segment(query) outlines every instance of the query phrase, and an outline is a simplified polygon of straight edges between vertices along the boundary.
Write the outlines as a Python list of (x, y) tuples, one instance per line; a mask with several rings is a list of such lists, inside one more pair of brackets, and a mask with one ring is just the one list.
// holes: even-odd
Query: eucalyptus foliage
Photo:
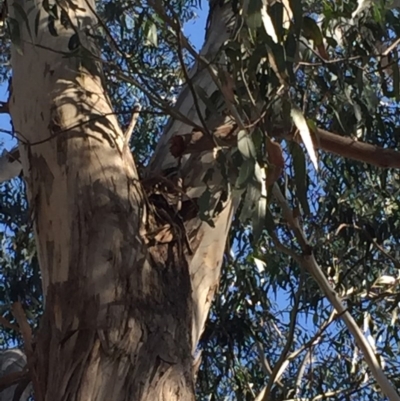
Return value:
[[(265, 8), (262, 0), (231, 0), (232, 9), (238, 21), (234, 28), (235, 33), (222, 49), (233, 88), (234, 104), (245, 123), (255, 127), (249, 142), (239, 144), (235, 159), (239, 179), (233, 184), (242, 201), (235, 215), (227, 248), (219, 290), (199, 347), (202, 353), (197, 379), (198, 399), (203, 400), (262, 400), (266, 387), (271, 400), (307, 399), (320, 400), (384, 399), (371, 376), (353, 339), (311, 276), (297, 265), (289, 252), (301, 254), (302, 248), (290, 230), (280, 208), (271, 195), (270, 186), (265, 196), (253, 173), (261, 168), (270, 178), (274, 167), (267, 135), (281, 145), (284, 167), (276, 182), (299, 217), (319, 263), (374, 348), (387, 375), (396, 387), (400, 388), (399, 344), (398, 323), (400, 248), (400, 195), (399, 172), (393, 169), (382, 169), (303, 146), (293, 139), (293, 126), (300, 131), (303, 119), (309, 136), (318, 128), (385, 148), (399, 149), (400, 138), (399, 123), (400, 77), (397, 40), (400, 36), (400, 10), (378, 1), (361, 10), (358, 1), (275, 1)], [(193, 55), (181, 48), (174, 34), (149, 3), (119, 0), (98, 2), (98, 13), (101, 20), (97, 34), (101, 45), (106, 83), (112, 103), (122, 125), (127, 128), (135, 103), (143, 107), (131, 144), (137, 163), (146, 165), (186, 76), (185, 72), (193, 63)], [(35, 212), (26, 205), (22, 179), (2, 186), (0, 193), (1, 248), (0, 253), (0, 305), (3, 318), (15, 325), (9, 306), (14, 302), (21, 301), (34, 328), (38, 325), (42, 302), (39, 272), (32, 237), (32, 217)], [(204, 5), (176, 0), (163, 2), (167, 15), (182, 26), (195, 17), (196, 8)], [(3, 61), (0, 78), (4, 83), (10, 74), (6, 59), (12, 27), (9, 22), (1, 42)], [(21, 342), (18, 334), (10, 328), (1, 328), (0, 339), (3, 349)], [(214, 97), (200, 99), (211, 109), (218, 109), (224, 94), (217, 91)], [(232, 160), (221, 159), (222, 168), (231, 169)], [(318, 156), (318, 171), (311, 161), (312, 151)]]

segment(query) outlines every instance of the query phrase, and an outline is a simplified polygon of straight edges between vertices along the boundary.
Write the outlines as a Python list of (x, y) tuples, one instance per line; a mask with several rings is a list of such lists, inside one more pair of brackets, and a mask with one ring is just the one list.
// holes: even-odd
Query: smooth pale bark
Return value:
[[(22, 44), (12, 48), (13, 89), (10, 100), (10, 110), (15, 130), (19, 138), (21, 156), (35, 228), (35, 232), (46, 300), (45, 312), (37, 338), (33, 374), (36, 401), (89, 400), (194, 400), (192, 356), (204, 326), (212, 299), (218, 284), (224, 248), (232, 214), (232, 200), (228, 197), (221, 212), (214, 220), (214, 228), (197, 218), (192, 218), (184, 223), (193, 253), (184, 251), (183, 237), (166, 244), (148, 245), (147, 233), (157, 228), (148, 205), (127, 143), (114, 115), (103, 85), (100, 64), (92, 57), (82, 59), (71, 51), (72, 36), (78, 34), (82, 46), (96, 56), (98, 51), (87, 34), (97, 20), (90, 10), (95, 4), (81, 0), (67, 12), (76, 29), (66, 29), (56, 21), (57, 36), (51, 36), (48, 27), (48, 14), (41, 9), (41, 3), (16, 0), (9, 5), (11, 15), (19, 22)], [(186, 157), (181, 170), (189, 197), (197, 198), (205, 188), (202, 177), (215, 160), (213, 151)], [(211, 4), (212, 16), (203, 55), (212, 59), (221, 45), (229, 37), (230, 5), (223, 8), (218, 3)], [(168, 141), (173, 135), (186, 133), (189, 127), (171, 120), (151, 165), (152, 173), (160, 174), (177, 161), (168, 153)], [(197, 65), (192, 72), (192, 78), (210, 94), (216, 89), (207, 71)], [(198, 122), (191, 93), (186, 88), (179, 100), (180, 109), (188, 117)], [(212, 187), (216, 203), (222, 187), (222, 179), (216, 174)], [(32, 38), (20, 13), (13, 13), (16, 4), (28, 14)], [(40, 15), (37, 37), (33, 31), (38, 11)]]
[[(90, 58), (66, 57), (74, 30), (64, 28), (56, 22), (57, 37), (50, 35), (47, 24), (48, 16), (38, 4), (29, 12), (33, 2), (20, 1), (18, 7), (23, 7), (28, 15), (32, 33), (37, 12), (41, 12), (38, 35), (33, 38), (36, 46), (29, 45), (31, 40), (22, 18), (15, 12), (21, 31), (23, 56), (14, 45), (12, 54), (13, 84), (10, 107), (14, 127), (20, 140), (21, 157), (28, 187), (30, 205), (34, 217), (36, 238), (46, 300), (46, 307), (36, 345), (34, 383), (36, 400), (60, 401), (65, 400), (193, 400), (191, 344), (191, 291), (187, 264), (175, 243), (149, 248), (144, 245), (145, 228), (153, 229), (131, 153), (114, 115), (102, 84), (101, 66)], [(84, 47), (96, 55), (97, 50), (85, 34), (97, 21), (83, 0), (74, 11), (67, 10)], [(12, 13), (16, 2), (9, 6)]]
[[(221, 213), (213, 219), (214, 228), (197, 218), (185, 223), (186, 232), (195, 245), (194, 254), (188, 256), (192, 287), (193, 303), (193, 351), (195, 351), (198, 342), (203, 331), (214, 294), (218, 286), (221, 270), (221, 266), (235, 202), (229, 194)], [(183, 179), (183, 186), (190, 199), (198, 199), (208, 187), (213, 191), (213, 198), (211, 202), (217, 203), (222, 192), (226, 190), (226, 184), (219, 173), (216, 164), (216, 154), (212, 149), (184, 156), (181, 162), (180, 173)], [(218, 61), (219, 66), (225, 62), (224, 57), (220, 53), (221, 46), (230, 38), (235, 22), (232, 11), (232, 5), (228, 2), (225, 6), (221, 6), (219, 1), (211, 1), (206, 39), (200, 55), (212, 63)], [(158, 173), (177, 166), (179, 161), (169, 152), (171, 138), (176, 135), (183, 135), (192, 131), (192, 127), (179, 120), (171, 120), (167, 126), (153, 157), (149, 169), (151, 173)], [(197, 61), (189, 74), (194, 87), (199, 86), (210, 96), (216, 91), (217, 87), (205, 65)], [(176, 107), (181, 113), (200, 127), (202, 124), (194, 103), (194, 95), (188, 85), (179, 96)], [(204, 182), (204, 176), (212, 166), (216, 170), (213, 175), (212, 181)], [(203, 117), (206, 115), (204, 103), (197, 97), (198, 106)], [(216, 116), (210, 115), (209, 120)]]

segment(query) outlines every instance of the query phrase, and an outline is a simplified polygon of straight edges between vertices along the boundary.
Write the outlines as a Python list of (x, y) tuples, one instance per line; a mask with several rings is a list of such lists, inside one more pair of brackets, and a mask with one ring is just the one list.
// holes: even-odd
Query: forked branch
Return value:
[(338, 314), (340, 314), (347, 328), (352, 335), (363, 354), (365, 360), (372, 374), (384, 393), (390, 401), (400, 401), (400, 397), (382, 370), (373, 350), (352, 316), (343, 304), (338, 294), (332, 287), (315, 259), (312, 250), (297, 218), (293, 216), (293, 213), (288, 203), (284, 197), (278, 185), (275, 183), (273, 189), (273, 195), (280, 205), (284, 216), (289, 226), (292, 230), (303, 251), (303, 255), (297, 255), (296, 260), (302, 267), (310, 273), (317, 283)]

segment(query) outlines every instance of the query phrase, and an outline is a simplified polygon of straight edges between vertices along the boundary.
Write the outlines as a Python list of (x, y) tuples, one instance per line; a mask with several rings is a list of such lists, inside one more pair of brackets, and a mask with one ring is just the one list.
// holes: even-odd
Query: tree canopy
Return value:
[[(120, 125), (129, 131), (132, 126), (132, 110), (136, 110), (130, 146), (144, 181), (155, 148), (170, 117), (192, 126), (186, 133), (167, 142), (174, 160), (205, 150), (215, 149), (217, 162), (203, 176), (204, 188), (196, 197), (197, 212), (212, 227), (221, 203), (230, 195), (235, 199), (235, 211), (222, 264), (220, 283), (197, 350), (196, 389), (198, 400), (323, 400), (386, 399), (355, 330), (375, 357), (393, 388), (400, 389), (400, 372), (398, 316), (400, 296), (400, 182), (398, 169), (400, 165), (400, 80), (399, 59), (400, 37), (400, 4), (394, 1), (234, 0), (210, 1), (210, 18), (206, 28), (207, 51), (197, 52), (183, 30), (185, 23), (196, 18), (196, 10), (207, 5), (201, 1), (97, 1), (98, 26), (93, 35), (100, 46), (105, 85)], [(3, 349), (24, 345), (15, 305), (21, 305), (34, 332), (38, 328), (43, 306), (41, 281), (32, 228), (35, 211), (28, 206), (22, 176), (2, 184), (0, 192), (0, 344)], [(23, 54), (20, 31), (27, 18), (24, 10), (14, 7), (18, 19), (6, 17), (1, 38), (0, 80), (5, 86), (13, 73), (9, 63), (10, 45)], [(229, 38), (210, 53), (211, 22), (214, 7), (225, 7), (229, 16)], [(63, 21), (63, 8), (58, 2), (43, 1), (42, 6), (47, 14), (50, 34), (58, 36), (54, 21)], [(193, 94), (198, 121), (192, 122), (176, 108), (183, 90)], [(214, 86), (212, 91), (192, 79), (191, 70), (194, 63), (202, 66)], [(213, 175), (221, 175), (224, 189), (213, 203)], [(90, 58), (71, 37), (70, 52), (81, 52), (82, 59)], [(344, 316), (351, 316), (359, 330), (353, 329)], [(338, 309), (335, 298), (342, 301), (343, 310)]]

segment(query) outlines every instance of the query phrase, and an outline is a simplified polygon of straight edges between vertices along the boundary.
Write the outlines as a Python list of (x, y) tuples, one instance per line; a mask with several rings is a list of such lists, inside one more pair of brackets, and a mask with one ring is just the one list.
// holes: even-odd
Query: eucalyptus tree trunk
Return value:
[[(13, 0), (9, 5), (10, 15), (18, 23), (19, 35), (12, 45), (12, 91), (9, 104), (13, 123), (17, 135), (32, 214), (45, 296), (45, 311), (32, 355), (27, 355), (36, 401), (194, 400), (193, 356), (218, 284), (221, 264), (232, 212), (232, 201), (229, 196), (220, 202), (221, 181), (217, 174), (212, 184), (214, 201), (220, 203), (220, 212), (211, 225), (192, 215), (183, 219), (185, 230), (172, 230), (172, 240), (159, 242), (154, 234), (168, 227), (159, 220), (160, 213), (145, 192), (126, 139), (118, 124), (104, 87), (99, 52), (90, 34), (97, 23), (94, 0), (79, 0), (57, 3), (64, 25), (57, 20), (49, 24), (48, 14), (38, 1)], [(221, 6), (219, 0), (210, 4), (210, 25), (202, 55), (211, 60), (215, 58), (221, 45), (229, 37), (232, 20), (230, 5)], [(215, 162), (214, 152), (210, 150), (184, 157), (180, 170), (188, 198), (197, 199), (205, 188), (202, 177)], [(178, 161), (170, 154), (168, 143), (173, 135), (186, 134), (190, 128), (178, 121), (170, 121), (147, 174), (163, 175), (167, 168), (178, 165)], [(210, 94), (217, 89), (204, 65), (196, 65), (191, 73), (193, 80)], [(184, 115), (198, 123), (200, 119), (195, 109), (192, 93), (186, 88), (177, 103)]]

